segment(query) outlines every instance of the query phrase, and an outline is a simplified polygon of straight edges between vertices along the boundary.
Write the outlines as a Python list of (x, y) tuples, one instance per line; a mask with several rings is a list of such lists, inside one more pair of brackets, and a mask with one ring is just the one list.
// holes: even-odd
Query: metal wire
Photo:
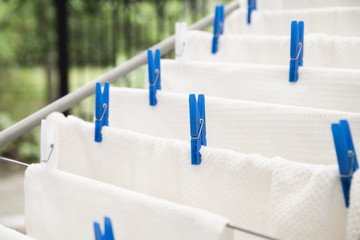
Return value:
[(252, 235), (260, 237), (266, 239), (275, 240), (279, 240), (279, 239), (272, 237), (262, 234), (256, 232), (243, 228), (233, 225), (229, 223), (227, 225), (228, 229), (229, 228), (244, 232)]
[(0, 156), (0, 160), (4, 162), (6, 162), (14, 164), (25, 167), (27, 167), (31, 164), (29, 164), (22, 162), (14, 160), (9, 158), (3, 157)]

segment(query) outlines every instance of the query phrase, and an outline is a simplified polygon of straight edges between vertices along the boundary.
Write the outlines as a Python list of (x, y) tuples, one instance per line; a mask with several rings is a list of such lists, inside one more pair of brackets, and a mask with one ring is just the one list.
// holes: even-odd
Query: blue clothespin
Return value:
[(102, 136), (101, 131), (103, 126), (108, 126), (109, 104), (109, 83), (105, 82), (104, 86), (104, 90), (102, 94), (101, 87), (101, 83), (97, 82), (99, 83), (96, 83), (96, 88), (95, 95), (96, 93), (95, 106), (95, 118), (96, 116), (95, 123), (95, 141), (97, 142), (101, 142), (102, 140)]
[(189, 97), (190, 124), (191, 142), (191, 161), (192, 165), (197, 165), (201, 164), (201, 159), (200, 150), (201, 146), (207, 146), (206, 135), (206, 130), (205, 107), (205, 98), (203, 94), (198, 94), (198, 100), (197, 102), (195, 94), (190, 94)]
[(97, 240), (114, 240), (114, 236), (112, 227), (111, 220), (109, 217), (104, 217), (104, 225), (105, 225), (104, 229), (104, 233), (103, 235), (100, 228), (100, 224), (98, 222), (94, 222), (94, 226), (95, 238)]
[(224, 24), (224, 6), (222, 5), (217, 5), (215, 9), (215, 13), (213, 25), (213, 34), (212, 50), (212, 54), (214, 54), (217, 52), (218, 48), (218, 42), (219, 36), (223, 34)]
[(248, 0), (248, 12), (247, 23), (250, 24), (251, 22), (251, 14), (253, 10), (256, 10), (256, 0)]
[(149, 83), (149, 87), (150, 105), (152, 106), (156, 106), (157, 102), (156, 96), (156, 92), (157, 90), (161, 90), (161, 73), (160, 64), (161, 54), (159, 49), (156, 49), (155, 54), (155, 58), (153, 58), (152, 50), (148, 49), (148, 65)]
[(354, 147), (348, 122), (345, 120), (340, 120), (339, 123), (332, 124), (332, 130), (334, 142), (336, 150), (341, 180), (345, 202), (346, 207), (350, 206), (349, 205), (349, 198), (351, 182), (353, 173), (358, 169), (358, 164)]
[(304, 39), (304, 22), (302, 21), (296, 22), (298, 21), (292, 21), (291, 26), (291, 30), (290, 51), (290, 65), (289, 78), (289, 82), (296, 82), (298, 79), (298, 68), (299, 66), (303, 66), (303, 61)]

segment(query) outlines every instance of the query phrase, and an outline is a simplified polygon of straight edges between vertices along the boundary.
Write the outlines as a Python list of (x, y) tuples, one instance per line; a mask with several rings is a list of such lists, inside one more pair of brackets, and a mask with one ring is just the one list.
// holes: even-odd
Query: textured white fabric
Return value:
[[(206, 102), (205, 106), (206, 112), (207, 138), (208, 146), (227, 149), (247, 153), (257, 153), (267, 157), (273, 157), (280, 156), (291, 160), (310, 163), (327, 164), (337, 164), (330, 124), (343, 119), (349, 120), (354, 138), (360, 138), (360, 114), (280, 105), (210, 97), (205, 96)], [(110, 88), (110, 97), (109, 126), (117, 128), (139, 132), (155, 136), (170, 138), (176, 138), (181, 140), (190, 141), (190, 133), (188, 95), (157, 91), (158, 104), (154, 107), (149, 106), (149, 95), (148, 90), (119, 88)]]
[[(162, 90), (166, 91), (182, 93), (191, 93), (193, 92), (202, 93), (206, 96), (213, 96), (263, 102), (325, 109), (360, 113), (360, 70), (336, 69), (305, 67), (299, 69), (299, 79), (297, 83), (293, 84), (288, 81), (289, 76), (289, 67), (285, 66), (263, 65), (251, 65), (222, 63), (200, 62), (189, 62), (183, 63), (180, 71), (178, 68), (178, 61), (174, 60), (162, 59), (161, 66)], [(147, 75), (144, 82), (148, 82)]]
[(305, 35), (311, 33), (323, 33), (328, 35), (351, 36), (360, 36), (360, 27), (356, 24), (360, 22), (360, 7), (345, 7), (341, 8), (329, 8), (315, 9), (267, 11), (253, 11), (251, 15), (251, 24), (246, 23), (248, 14), (247, 9), (239, 9), (233, 12), (225, 19), (224, 34), (242, 34), (246, 33), (250, 34), (265, 35), (290, 36), (291, 21), (295, 20), (300, 21), (304, 21), (304, 31)]
[(348, 218), (347, 229), (347, 240), (359, 240), (360, 238), (360, 172), (358, 169), (354, 174), (352, 180), (350, 194), (350, 202)]
[[(58, 122), (57, 127), (58, 141), (55, 141), (55, 151), (50, 160), (56, 162), (60, 169), (91, 178), (178, 203), (198, 207), (225, 217), (233, 224), (282, 239), (345, 239), (347, 213), (340, 184), (337, 165), (316, 165), (293, 162), (279, 158), (270, 159), (254, 154), (249, 155), (205, 147), (201, 148), (202, 162), (200, 166), (191, 166), (190, 161), (190, 144), (180, 140), (159, 138), (109, 127), (103, 128), (103, 142), (97, 143), (93, 141), (94, 125), (72, 117), (65, 118), (58, 115), (51, 115), (48, 120), (53, 123)], [(236, 239), (255, 239), (250, 236), (236, 232)], [(44, 204), (37, 202), (39, 207)]]
[[(290, 36), (265, 36), (243, 35), (221, 35), (219, 38), (219, 45), (217, 54), (212, 54), (211, 50), (213, 34), (199, 31), (187, 31), (187, 60), (200, 61), (232, 62), (236, 63), (259, 64), (284, 65), (289, 66), (290, 56)], [(304, 64), (303, 68), (310, 66), (336, 68), (349, 68), (360, 69), (360, 37), (330, 37), (325, 35), (315, 34), (304, 36), (304, 51), (303, 60)]]
[(34, 239), (16, 231), (12, 229), (6, 227), (0, 224), (0, 239), (3, 240), (36, 240)]
[(93, 221), (101, 222), (102, 230), (104, 216), (110, 217), (112, 224), (115, 239), (152, 240), (185, 240), (229, 240), (233, 239), (231, 230), (226, 228), (227, 220), (214, 214), (198, 209), (183, 206), (130, 191), (125, 189), (54, 169), (45, 172), (41, 165), (33, 165), (27, 168), (25, 182), (26, 204), (26, 223), (29, 235), (33, 236), (40, 240), (63, 240), (94, 239)]
[[(360, 1), (358, 0), (300, 0), (270, 0), (272, 1), (266, 0), (257, 0), (256, 2), (258, 11), (259, 10), (270, 9), (291, 9), (314, 8), (325, 8), (330, 7), (351, 6), (360, 6)], [(248, 0), (239, 0), (241, 8), (247, 8), (248, 4)]]

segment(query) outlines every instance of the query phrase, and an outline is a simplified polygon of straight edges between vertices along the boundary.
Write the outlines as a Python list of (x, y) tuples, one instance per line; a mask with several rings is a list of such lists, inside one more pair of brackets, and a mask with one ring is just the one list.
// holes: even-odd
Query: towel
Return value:
[(93, 221), (102, 222), (104, 216), (110, 217), (115, 239), (150, 240), (232, 240), (232, 231), (225, 226), (229, 222), (221, 217), (202, 210), (183, 206), (134, 192), (125, 189), (54, 169), (45, 170), (41, 165), (32, 165), (26, 170), (25, 189), (26, 223), (28, 234), (35, 237), (39, 240), (65, 240), (94, 239)]
[[(345, 235), (347, 215), (337, 165), (319, 165), (300, 163), (278, 158), (267, 158), (253, 154), (245, 154), (207, 147), (201, 147), (202, 164), (197, 166), (191, 165), (190, 142), (155, 137), (108, 127), (103, 128), (103, 143), (94, 142), (94, 124), (84, 122), (74, 117), (66, 118), (58, 114), (50, 116), (47, 121), (53, 122), (58, 117), (57, 141), (50, 161), (57, 162), (57, 167), (62, 170), (115, 185), (155, 197), (181, 204), (199, 208), (215, 213), (229, 220), (232, 224), (282, 239), (344, 239)], [(235, 232), (236, 239), (255, 239), (249, 235)], [(39, 208), (45, 204), (34, 200)], [(34, 183), (27, 186), (36, 186), (40, 184)]]
[[(296, 0), (257, 0), (256, 2), (258, 11), (259, 10), (270, 9), (274, 10), (277, 9), (293, 9), (316, 8), (337, 7), (346, 6), (360, 6), (360, 1), (358, 0), (300, 0), (302, 1)], [(248, 4), (248, 0), (239, 0), (239, 1), (241, 8), (247, 8)]]
[(323, 33), (332, 36), (338, 35), (341, 36), (360, 36), (360, 29), (357, 23), (360, 22), (360, 7), (338, 7), (336, 8), (321, 8), (292, 10), (262, 11), (253, 11), (251, 15), (251, 24), (247, 23), (248, 14), (247, 9), (239, 9), (231, 13), (225, 20), (224, 33), (227, 34), (248, 34), (265, 35), (290, 36), (290, 29), (291, 21), (295, 20), (300, 21), (304, 21), (305, 26), (304, 31), (305, 35), (311, 33)]
[(350, 202), (348, 218), (347, 231), (347, 240), (359, 240), (360, 238), (360, 171), (358, 170), (354, 172), (354, 174), (352, 180), (350, 192)]
[[(207, 140), (208, 146), (219, 148), (224, 148), (245, 153), (258, 153), (267, 157), (279, 156), (296, 161), (323, 164), (337, 164), (331, 129), (331, 123), (336, 122), (340, 119), (345, 119), (349, 120), (354, 138), (360, 138), (360, 113), (350, 113), (263, 103), (226, 99), (206, 96), (205, 108), (206, 112)], [(149, 106), (149, 95), (148, 90), (119, 88), (110, 88), (110, 100), (109, 123), (111, 127), (134, 131), (160, 137), (175, 138), (186, 141), (190, 141), (190, 125), (188, 95), (157, 91), (158, 104), (154, 107)]]
[[(289, 67), (285, 66), (265, 65), (247, 65), (241, 64), (219, 63), (189, 61), (182, 64), (180, 72), (178, 69), (178, 62), (174, 60), (162, 59), (161, 64), (162, 90), (181, 93), (189, 93), (196, 92), (205, 94), (207, 96), (213, 96), (255, 101), (316, 108), (360, 113), (360, 71), (358, 70), (305, 67), (299, 69), (299, 79), (297, 83), (293, 84), (288, 82), (289, 74)], [(148, 77), (146, 76), (144, 81), (148, 82)]]
[(0, 224), (0, 239), (3, 240), (36, 240), (23, 234), (12, 229), (6, 227)]
[[(187, 36), (186, 60), (201, 61), (230, 62), (237, 63), (260, 64), (283, 65), (289, 66), (290, 56), (290, 36), (264, 36), (242, 35), (222, 35), (219, 39), (219, 48), (216, 54), (211, 53), (212, 40), (213, 36), (211, 33), (196, 31), (188, 31)], [(319, 34), (312, 34), (304, 37), (304, 57), (303, 55), (304, 68), (310, 66), (336, 68), (360, 69), (360, 37), (331, 37)]]

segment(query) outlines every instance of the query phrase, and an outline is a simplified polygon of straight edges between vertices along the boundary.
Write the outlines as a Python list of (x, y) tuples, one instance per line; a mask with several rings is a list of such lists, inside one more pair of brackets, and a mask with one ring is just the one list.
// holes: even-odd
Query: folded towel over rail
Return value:
[(267, 35), (290, 36), (290, 25), (293, 20), (304, 21), (305, 27), (304, 29), (305, 35), (311, 33), (322, 33), (333, 36), (360, 36), (360, 28), (356, 23), (360, 22), (360, 7), (336, 7), (338, 8), (306, 9), (267, 11), (253, 11), (251, 14), (251, 24), (247, 23), (248, 12), (247, 9), (239, 9), (233, 12), (225, 19), (224, 34), (245, 34)]
[[(206, 118), (208, 146), (233, 150), (245, 153), (258, 153), (267, 157), (280, 156), (291, 160), (310, 163), (329, 164), (337, 164), (331, 129), (331, 123), (336, 122), (341, 119), (349, 119), (354, 139), (360, 138), (360, 114), (324, 110), (245, 101), (211, 97), (206, 97)], [(135, 131), (155, 136), (170, 138), (176, 138), (181, 140), (190, 141), (190, 128), (188, 95), (157, 91), (158, 104), (154, 107), (149, 106), (149, 91), (140, 89), (110, 88), (110, 99), (109, 126), (122, 129)], [(360, 142), (355, 142), (355, 147), (360, 149)]]
[(103, 222), (104, 215), (110, 217), (112, 224), (115, 239), (146, 240), (150, 239), (165, 240), (181, 240), (185, 239), (192, 240), (232, 240), (232, 230), (225, 227), (228, 221), (224, 218), (202, 210), (183, 206), (107, 184), (54, 169), (47, 169), (40, 165), (31, 165), (26, 172), (25, 183), (26, 225), (28, 234), (35, 237), (39, 240), (65, 240), (94, 239), (93, 221)]
[[(288, 82), (289, 74), (289, 66), (261, 65), (254, 64), (252, 65), (193, 61), (184, 62), (179, 66), (179, 62), (175, 60), (161, 59), (161, 80), (162, 90), (181, 93), (202, 93), (208, 96), (222, 97), (279, 104), (326, 109), (332, 110), (354, 112), (360, 113), (360, 70), (336, 69), (307, 67), (299, 68), (299, 80), (294, 84)], [(147, 75), (144, 82), (148, 82)]]
[[(290, 36), (266, 36), (244, 35), (220, 35), (218, 50), (216, 54), (211, 54), (213, 34), (205, 32), (195, 31), (189, 31), (187, 34), (187, 40), (186, 59), (196, 61), (208, 61), (234, 63), (259, 64), (284, 65), (289, 66), (290, 56)], [(304, 35), (304, 54), (303, 56), (304, 68), (308, 66), (335, 68), (360, 69), (360, 37), (331, 37), (319, 34)], [(290, 23), (287, 28), (290, 29)]]

